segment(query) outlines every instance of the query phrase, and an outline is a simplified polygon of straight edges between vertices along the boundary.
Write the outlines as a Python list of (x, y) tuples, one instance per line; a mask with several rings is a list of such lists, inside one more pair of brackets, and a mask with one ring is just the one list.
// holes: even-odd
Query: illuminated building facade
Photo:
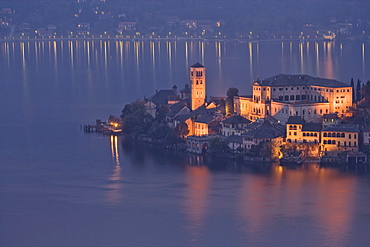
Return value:
[(191, 95), (191, 109), (194, 110), (204, 105), (206, 97), (206, 79), (205, 68), (202, 64), (196, 63), (190, 67), (190, 73)]
[(307, 122), (320, 122), (324, 114), (334, 113), (338, 113), (339, 116), (343, 117), (352, 105), (352, 87), (344, 83), (334, 80), (315, 77), (304, 75), (292, 75), (280, 74), (264, 80), (257, 80), (252, 85), (252, 96), (236, 96), (234, 101), (236, 112), (237, 113), (253, 121), (270, 115), (282, 123), (286, 123), (290, 116), (301, 116), (305, 118)]

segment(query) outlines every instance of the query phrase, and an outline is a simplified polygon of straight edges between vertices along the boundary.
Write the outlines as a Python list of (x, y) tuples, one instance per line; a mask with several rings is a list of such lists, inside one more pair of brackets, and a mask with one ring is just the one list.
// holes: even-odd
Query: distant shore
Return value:
[(35, 36), (33, 37), (19, 37), (5, 38), (7, 37), (0, 38), (0, 42), (28, 41), (49, 41), (72, 40), (107, 40), (130, 41), (184, 41), (223, 42), (249, 43), (270, 42), (333, 42), (337, 41), (342, 42), (354, 42), (358, 41), (363, 42), (370, 42), (370, 39), (364, 40), (354, 38), (340, 39), (329, 40), (323, 39), (306, 39), (304, 40), (297, 38), (256, 39), (230, 38), (211, 38), (189, 37), (132, 37), (124, 36), (116, 35), (118, 36), (101, 35), (96, 36), (86, 36), (82, 37), (78, 36), (62, 36), (40, 37)]

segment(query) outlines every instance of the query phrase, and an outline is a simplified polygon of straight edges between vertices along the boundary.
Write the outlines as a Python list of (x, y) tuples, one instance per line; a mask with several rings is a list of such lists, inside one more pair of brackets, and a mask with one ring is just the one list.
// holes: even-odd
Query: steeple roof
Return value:
[(198, 62), (190, 67), (195, 68), (200, 68), (205, 66), (202, 65)]

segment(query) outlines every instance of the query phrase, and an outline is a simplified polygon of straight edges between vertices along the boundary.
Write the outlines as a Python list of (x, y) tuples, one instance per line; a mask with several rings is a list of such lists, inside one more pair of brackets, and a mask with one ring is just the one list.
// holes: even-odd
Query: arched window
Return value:
[(294, 100), (295, 96), (294, 98), (294, 95), (290, 95), (290, 100)]
[(335, 140), (334, 140), (332, 140), (332, 144), (334, 144), (335, 146), (336, 142)]
[(289, 96), (287, 94), (284, 98), (285, 101), (289, 101)]
[(327, 133), (326, 132), (322, 135), (325, 137), (327, 137)]
[(279, 96), (279, 101), (283, 101), (283, 96)]
[(341, 137), (341, 134), (339, 133), (337, 133), (337, 137)]
[(317, 133), (314, 133), (314, 136), (317, 137)]
[(328, 133), (327, 135), (328, 137), (332, 137), (331, 133)]
[(296, 100), (300, 100), (300, 95), (296, 95)]
[(323, 144), (327, 144), (327, 141), (326, 140), (322, 141), (325, 143)]
[(345, 137), (345, 133), (341, 133), (341, 137), (344, 138)]

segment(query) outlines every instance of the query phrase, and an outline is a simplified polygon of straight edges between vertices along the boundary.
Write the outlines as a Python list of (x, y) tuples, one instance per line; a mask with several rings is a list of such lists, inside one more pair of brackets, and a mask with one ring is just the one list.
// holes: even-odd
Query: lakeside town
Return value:
[(257, 79), (252, 85), (252, 95), (239, 95), (238, 88), (229, 88), (225, 97), (207, 97), (206, 67), (197, 63), (190, 67), (190, 82), (179, 91), (176, 85), (171, 89), (159, 90), (151, 97), (135, 101), (125, 106), (120, 117), (110, 116), (107, 122), (97, 121), (96, 126), (85, 126), (85, 131), (89, 131), (93, 128), (113, 134), (126, 134), (138, 140), (158, 144), (168, 148), (182, 148), (194, 154), (210, 153), (214, 155), (237, 158), (249, 161), (268, 161), (279, 160), (283, 164), (299, 164), (305, 161), (339, 164), (353, 163), (358, 164), (367, 164), (370, 151), (370, 80), (363, 84), (359, 81), (348, 84), (334, 80), (303, 75), (293, 75), (281, 74), (262, 80)]
[[(279, 40), (353, 40), (369, 41), (370, 37), (370, 19), (366, 18), (359, 14), (353, 15), (331, 15), (323, 10), (323, 15), (302, 17), (295, 13), (299, 21), (286, 20), (276, 16), (282, 26), (275, 26), (277, 21), (266, 16), (261, 21), (259, 16), (249, 17), (245, 20), (246, 24), (237, 23), (227, 15), (228, 9), (212, 15), (203, 14), (199, 16), (195, 13), (184, 10), (175, 10), (163, 13), (161, 6), (162, 2), (158, 0), (156, 8), (152, 4), (143, 2), (142, 11), (137, 10), (138, 5), (126, 3), (119, 4), (115, 1), (105, 0), (66, 0), (58, 2), (48, 3), (42, 1), (32, 4), (25, 1), (20, 1), (6, 4), (0, 1), (0, 38), (5, 40), (44, 39), (82, 39), (91, 38), (150, 39), (225, 39), (242, 41)], [(199, 3), (202, 8), (211, 9), (215, 6), (204, 6)], [(248, 11), (241, 20), (249, 16)], [(218, 8), (222, 9), (226, 7), (221, 4)], [(270, 10), (261, 4), (265, 11)], [(340, 5), (334, 8), (346, 8)]]

